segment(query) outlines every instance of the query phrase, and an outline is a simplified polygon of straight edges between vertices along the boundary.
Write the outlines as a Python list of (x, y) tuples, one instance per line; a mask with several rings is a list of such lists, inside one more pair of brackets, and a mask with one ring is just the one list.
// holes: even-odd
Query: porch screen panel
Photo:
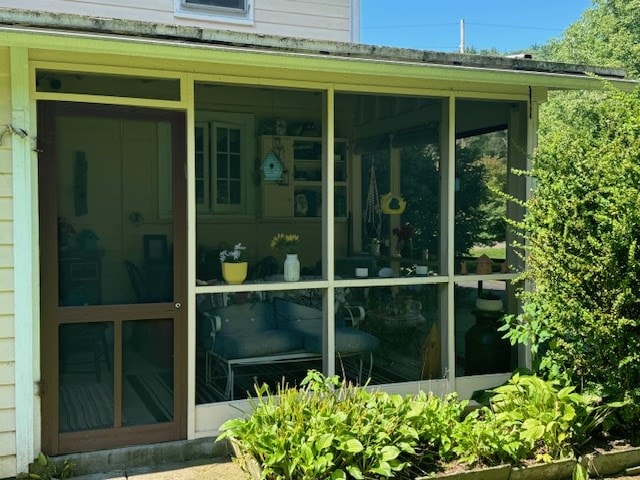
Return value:
[(59, 429), (61, 433), (110, 428), (114, 428), (114, 399), (113, 350), (114, 326), (112, 322), (64, 324), (59, 327), (59, 414)]
[[(256, 395), (256, 388), (266, 388), (275, 393), (280, 385), (299, 386), (309, 369), (322, 370), (323, 321), (322, 304), (322, 292), (316, 288), (299, 290), (205, 294), (197, 294), (196, 373), (196, 404), (202, 404), (241, 399)], [(257, 281), (276, 281), (283, 276), (279, 273), (273, 273), (274, 265), (262, 264), (255, 273)]]
[(351, 288), (337, 291), (338, 302), (336, 324), (336, 351), (342, 350), (340, 361), (335, 370), (351, 381), (363, 383), (367, 381), (371, 384), (384, 384), (441, 378), (444, 372), (441, 345), (442, 326), (440, 322), (437, 285), (425, 284), (406, 287), (393, 287)]
[[(336, 138), (343, 136), (348, 137), (346, 148), (336, 139), (334, 162), (335, 198), (335, 238), (336, 274), (341, 278), (362, 278), (404, 276), (431, 276), (439, 274), (442, 255), (440, 242), (442, 219), (440, 193), (443, 187), (441, 183), (441, 138), (443, 103), (442, 98), (341, 94), (336, 96)], [(344, 184), (349, 189), (345, 208), (342, 196)]]
[(511, 282), (498, 280), (485, 280), (483, 281), (460, 281), (455, 283), (455, 332), (456, 376), (466, 376), (509, 372), (517, 367), (517, 349), (511, 347), (509, 340), (502, 338), (505, 333), (498, 330), (503, 324), (502, 320), (505, 314), (515, 313), (515, 301)]
[(57, 119), (58, 149), (58, 243), (59, 265), (59, 301), (61, 306), (101, 305), (166, 302), (173, 298), (173, 277), (171, 257), (172, 225), (170, 214), (160, 219), (158, 196), (165, 192), (159, 186), (165, 180), (171, 181), (170, 157), (171, 147), (170, 125), (163, 122), (68, 116)]
[[(455, 329), (456, 375), (461, 376), (508, 372), (518, 366), (516, 354), (498, 330), (505, 314), (516, 312), (516, 303), (510, 279), (520, 268), (520, 259), (512, 248), (518, 234), (508, 226), (507, 219), (521, 220), (521, 207), (507, 200), (506, 195), (523, 200), (526, 192), (524, 179), (512, 170), (526, 170), (526, 105), (521, 102), (466, 100), (456, 100), (456, 137), (455, 166), (454, 271), (457, 277), (455, 288)], [(465, 280), (465, 276), (473, 276), (473, 280)]]
[(173, 367), (174, 347), (174, 327), (171, 319), (141, 320), (123, 322), (122, 349), (122, 426), (129, 426), (171, 422), (174, 418), (174, 372)]

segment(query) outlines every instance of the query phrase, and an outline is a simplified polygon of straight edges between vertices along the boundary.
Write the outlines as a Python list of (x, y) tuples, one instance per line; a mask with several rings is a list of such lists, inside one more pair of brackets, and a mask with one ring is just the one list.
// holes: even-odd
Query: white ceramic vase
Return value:
[(298, 281), (300, 278), (300, 262), (298, 258), (298, 254), (287, 254), (284, 263), (284, 281)]

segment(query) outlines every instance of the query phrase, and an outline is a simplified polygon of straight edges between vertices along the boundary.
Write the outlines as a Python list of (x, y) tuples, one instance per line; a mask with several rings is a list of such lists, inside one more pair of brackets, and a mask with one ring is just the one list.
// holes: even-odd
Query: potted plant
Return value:
[(297, 281), (300, 277), (300, 263), (296, 252), (296, 248), (301, 238), (296, 234), (291, 234), (278, 233), (272, 238), (270, 245), (271, 249), (274, 250), (286, 253), (286, 257), (284, 263), (284, 281)]
[(394, 228), (392, 232), (398, 239), (396, 249), (399, 254), (403, 257), (407, 258), (411, 256), (411, 247), (412, 245), (411, 240), (413, 236), (414, 231), (412, 226), (408, 223), (400, 228)]
[(239, 261), (243, 251), (247, 248), (240, 243), (237, 243), (232, 250), (224, 250), (220, 252), (220, 259), (222, 270), (222, 275), (225, 281), (229, 284), (235, 285), (243, 283), (247, 276), (248, 264), (246, 261)]

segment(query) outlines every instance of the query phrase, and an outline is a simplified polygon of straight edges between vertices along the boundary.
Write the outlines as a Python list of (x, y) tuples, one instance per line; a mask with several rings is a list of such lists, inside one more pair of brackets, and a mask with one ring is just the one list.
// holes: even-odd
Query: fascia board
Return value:
[[(305, 72), (318, 76), (324, 74), (323, 81), (339, 75), (339, 84), (375, 84), (375, 77), (384, 78), (387, 84), (392, 77), (400, 82), (404, 79), (450, 82), (454, 90), (456, 82), (473, 83), (489, 85), (508, 85), (541, 87), (553, 90), (592, 89), (602, 89), (602, 80), (587, 74), (582, 75), (522, 70), (512, 70), (454, 65), (442, 65), (384, 58), (371, 58), (336, 56), (320, 53), (265, 50), (251, 46), (214, 45), (207, 43), (197, 43), (172, 39), (153, 39), (141, 37), (126, 37), (107, 34), (51, 30), (24, 27), (0, 26), (0, 42), (10, 46), (97, 54), (134, 56), (161, 59), (169, 65), (171, 61), (213, 63), (222, 65), (251, 67), (257, 76), (262, 75), (274, 78), (281, 76), (295, 79)], [(636, 81), (619, 78), (606, 78), (605, 80), (624, 90), (631, 90), (637, 85)]]

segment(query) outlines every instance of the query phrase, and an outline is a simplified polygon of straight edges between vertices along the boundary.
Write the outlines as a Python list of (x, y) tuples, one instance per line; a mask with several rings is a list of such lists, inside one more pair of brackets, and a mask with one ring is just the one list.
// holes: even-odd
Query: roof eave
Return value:
[[(492, 82), (541, 86), (551, 89), (580, 89), (601, 88), (602, 79), (612, 82), (626, 90), (635, 86), (636, 82), (626, 78), (624, 70), (573, 64), (549, 62), (518, 58), (458, 54), (303, 39), (168, 25), (137, 21), (101, 18), (78, 15), (47, 13), (13, 9), (1, 9), (0, 25), (12, 25), (2, 30), (40, 32), (45, 35), (55, 35), (58, 29), (68, 35), (97, 39), (131, 42), (132, 36), (138, 44), (154, 44), (158, 46), (188, 48), (195, 53), (202, 50), (225, 52), (241, 51), (245, 53), (269, 54), (272, 67), (274, 57), (286, 58), (291, 57), (330, 61), (323, 66), (344, 73), (353, 73), (355, 64), (360, 65), (358, 72), (373, 75), (414, 75), (415, 66), (429, 66), (429, 78), (459, 80), (461, 72), (474, 77), (474, 81)], [(402, 71), (389, 72), (385, 65), (394, 65)], [(426, 75), (422, 67), (420, 75)]]

